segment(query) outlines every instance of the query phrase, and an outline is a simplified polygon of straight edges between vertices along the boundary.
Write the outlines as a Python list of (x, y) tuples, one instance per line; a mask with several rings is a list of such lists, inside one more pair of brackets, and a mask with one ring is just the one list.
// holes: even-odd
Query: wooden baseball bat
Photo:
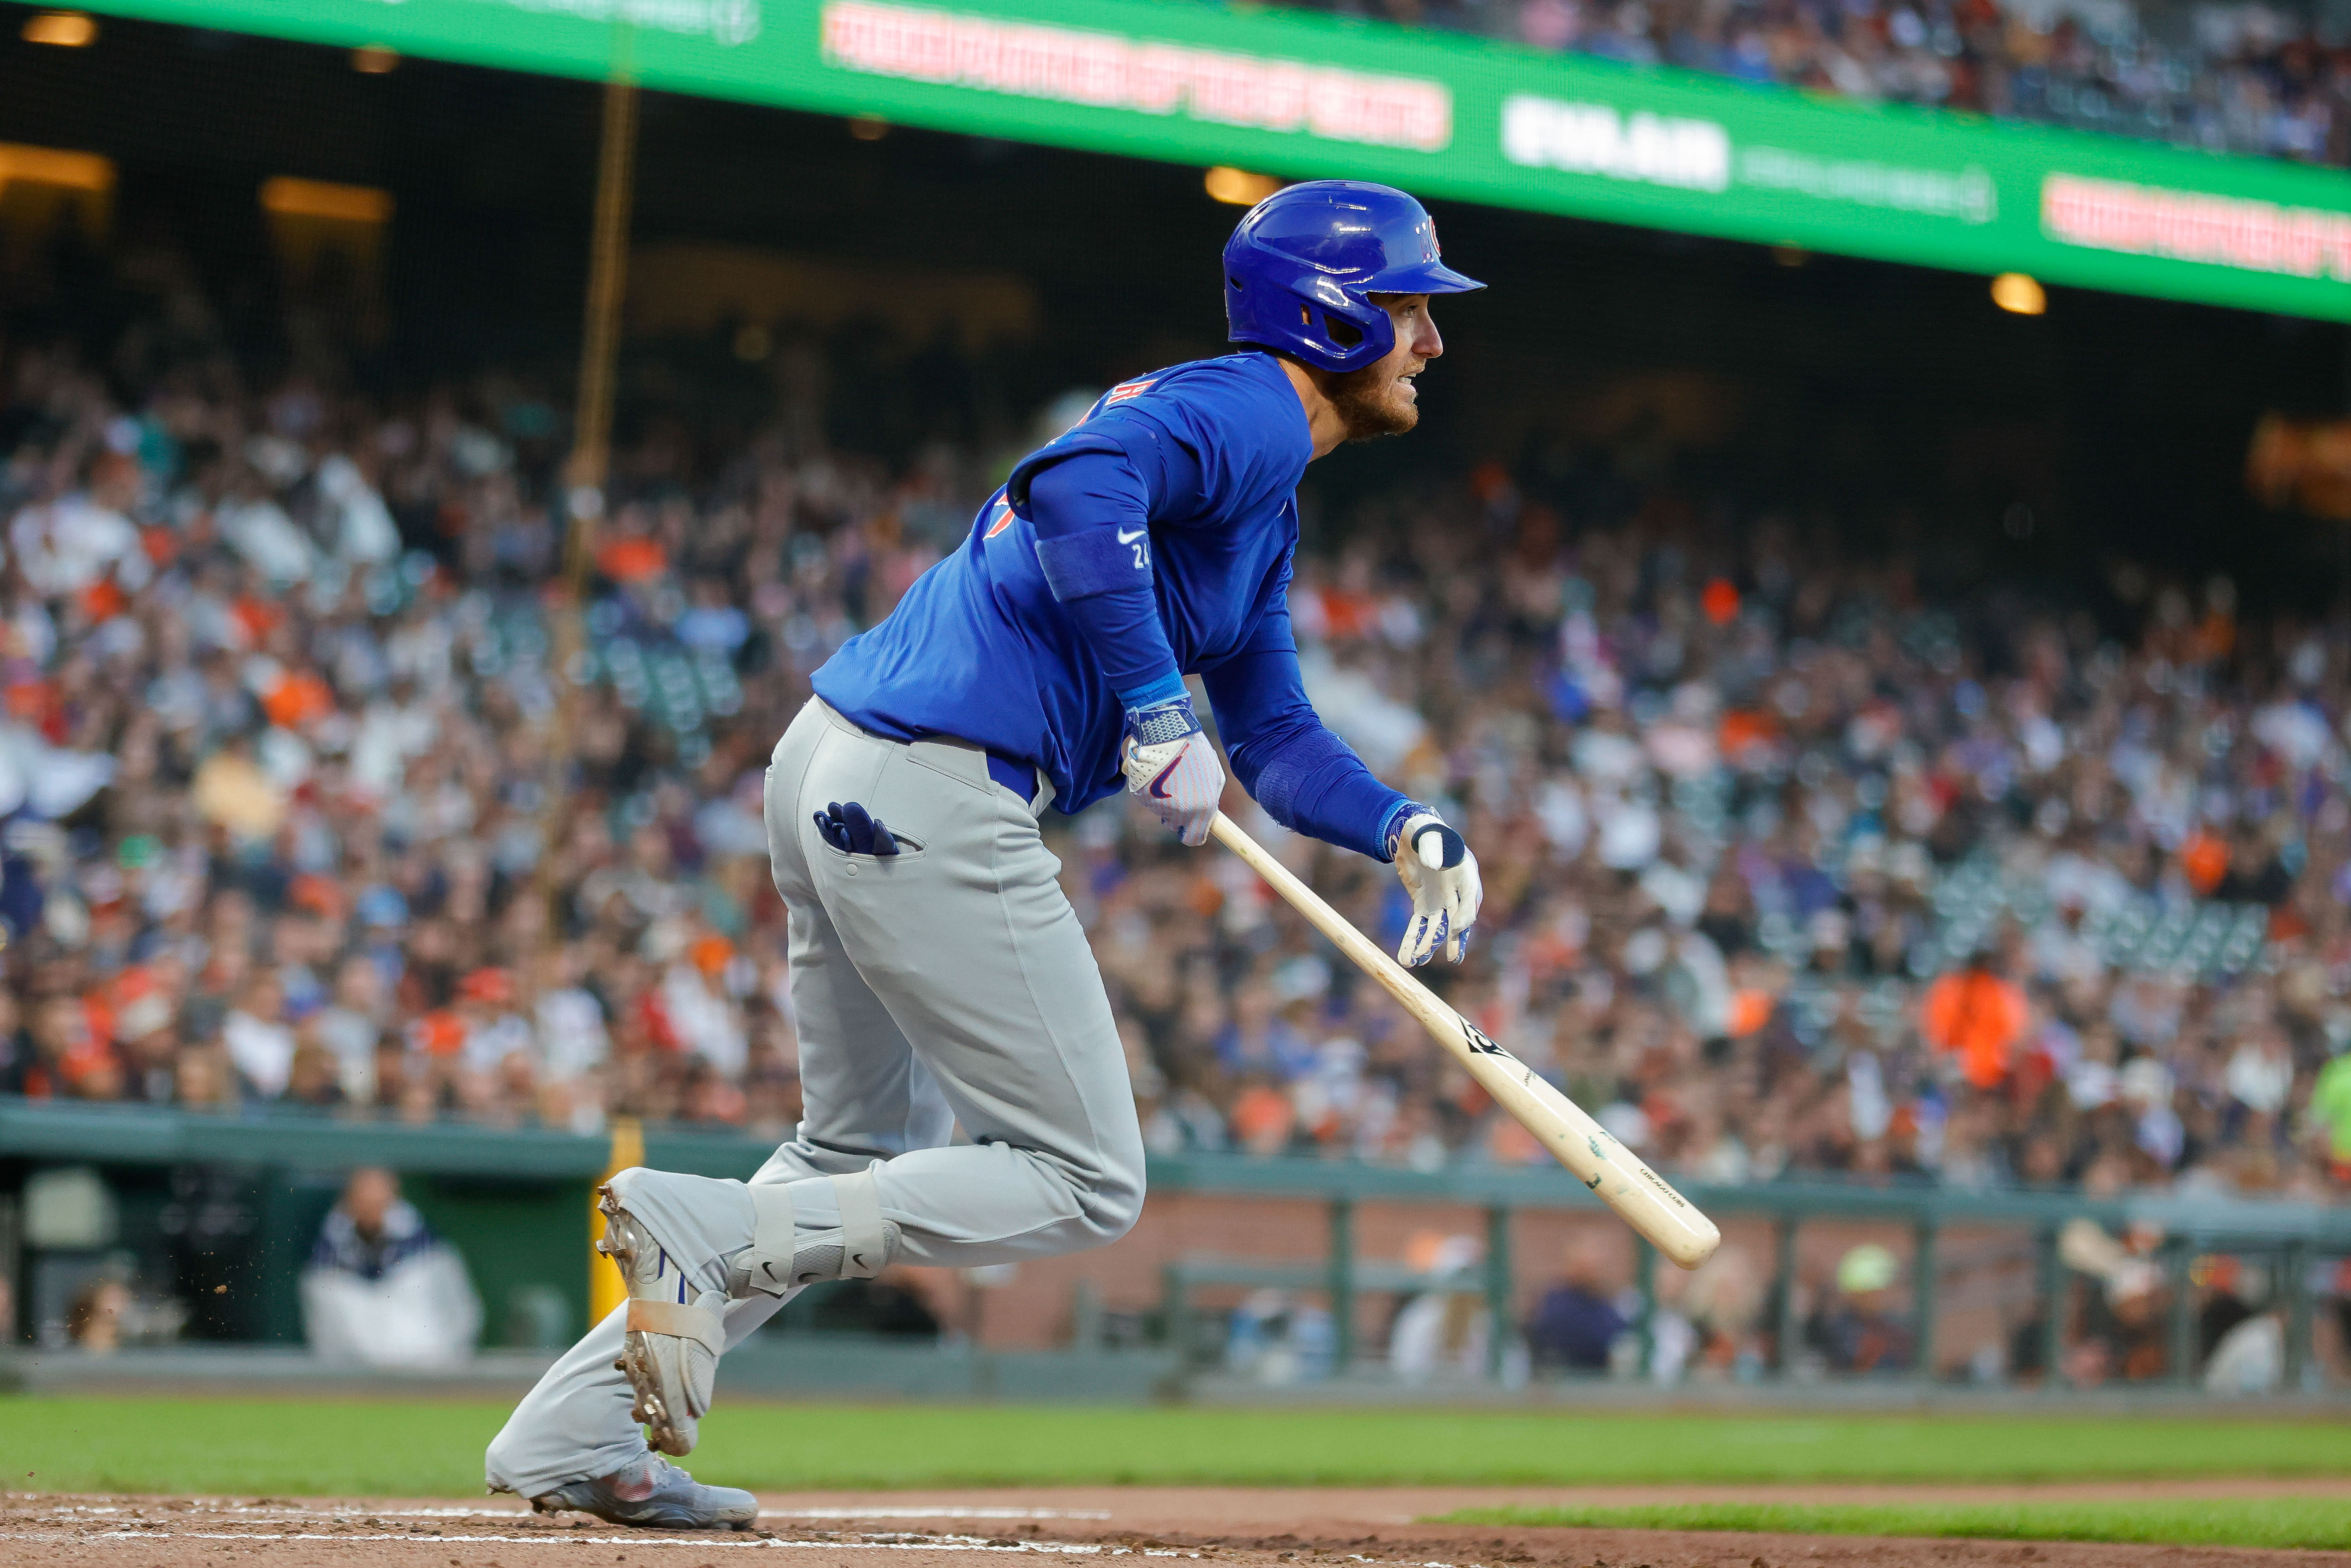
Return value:
[(1482, 1033), (1375, 945), (1221, 811), (1212, 822), (1213, 836), (1243, 860), (1353, 962), (1394, 996), (1507, 1112), (1538, 1138), (1553, 1155), (1661, 1253), (1684, 1269), (1694, 1269), (1712, 1255), (1721, 1239), (1718, 1227), (1570, 1099)]

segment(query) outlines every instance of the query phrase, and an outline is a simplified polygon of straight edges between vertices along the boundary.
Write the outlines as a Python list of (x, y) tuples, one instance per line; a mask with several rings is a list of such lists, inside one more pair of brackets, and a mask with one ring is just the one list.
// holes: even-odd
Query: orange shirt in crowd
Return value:
[(2029, 1009), (2023, 994), (2016, 985), (1982, 969), (1966, 969), (1945, 975), (1929, 986), (1921, 1004), (1920, 1032), (1935, 1050), (1959, 1054), (1964, 1076), (1979, 1088), (1994, 1088), (2006, 1075), (2011, 1055), (2029, 1025)]
[(1743, 1039), (1760, 1032), (1770, 1021), (1776, 1006), (1776, 998), (1771, 991), (1758, 988), (1750, 988), (1733, 991), (1729, 1009), (1726, 1033), (1732, 1039)]
[(2193, 890), (2199, 897), (2210, 897), (2219, 886), (2230, 866), (2230, 852), (2227, 844), (2217, 836), (2206, 831), (2199, 830), (2189, 837), (2179, 849), (2179, 862)]
[(282, 675), (261, 697), (263, 708), (274, 725), (290, 730), (299, 730), (336, 711), (331, 690), (319, 674), (308, 671), (295, 671)]
[(1260, 1083), (1245, 1090), (1235, 1103), (1229, 1119), (1234, 1139), (1251, 1153), (1277, 1153), (1285, 1145), (1296, 1122), (1295, 1110), (1289, 1097), (1272, 1085)]
[(598, 550), (597, 566), (603, 574), (618, 582), (632, 583), (649, 580), (661, 575), (667, 570), (666, 552), (658, 541), (642, 537), (622, 537), (605, 544)]

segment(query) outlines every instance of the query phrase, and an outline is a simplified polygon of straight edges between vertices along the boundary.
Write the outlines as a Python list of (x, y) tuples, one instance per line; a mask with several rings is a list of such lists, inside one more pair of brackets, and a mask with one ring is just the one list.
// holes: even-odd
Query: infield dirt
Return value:
[(721, 1552), (784, 1552), (784, 1568), (978, 1568), (975, 1556), (1168, 1560), (1168, 1568), (1958, 1568), (1976, 1564), (2031, 1564), (2034, 1568), (2216, 1568), (2351, 1563), (2351, 1554), (2232, 1548), (1419, 1524), (1415, 1520), (1464, 1507), (1576, 1502), (1599, 1505), (1683, 1501), (1869, 1502), (2351, 1495), (2351, 1481), (2239, 1481), (2028, 1488), (1729, 1487), (1280, 1489), (1104, 1488), (766, 1496), (757, 1531), (694, 1533), (624, 1531), (580, 1515), (537, 1516), (510, 1498), (443, 1501), (12, 1494), (0, 1500), (0, 1562), (117, 1564), (134, 1568), (538, 1568), (540, 1563), (642, 1568), (719, 1568)]

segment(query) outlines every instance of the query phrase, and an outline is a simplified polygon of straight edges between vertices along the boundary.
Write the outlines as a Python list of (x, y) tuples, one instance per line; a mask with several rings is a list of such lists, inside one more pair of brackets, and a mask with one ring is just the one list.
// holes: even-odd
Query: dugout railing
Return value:
[[(2063, 1190), (1964, 1190), (1926, 1184), (1781, 1180), (1734, 1186), (1686, 1184), (1682, 1190), (1711, 1215), (1768, 1226), (1776, 1344), (1793, 1345), (1799, 1239), (1808, 1226), (1896, 1227), (1907, 1236), (1915, 1368), (1938, 1368), (1936, 1332), (1946, 1281), (1941, 1242), (1952, 1229), (1995, 1230), (2032, 1239), (2043, 1367), (2058, 1366), (2075, 1279), (2059, 1257), (2058, 1236), (2068, 1222), (2084, 1218), (2116, 1234), (2140, 1224), (2161, 1230), (2170, 1378), (2186, 1383), (2196, 1375), (2195, 1260), (2221, 1253), (2267, 1264), (2283, 1318), (2284, 1387), (2301, 1388), (2312, 1362), (2315, 1264), (2351, 1256), (2351, 1207), (2146, 1193), (2099, 1198)], [(53, 1166), (233, 1168), (255, 1174), (263, 1191), (280, 1191), (296, 1173), (308, 1173), (314, 1195), (332, 1191), (319, 1176), (371, 1164), (450, 1183), (452, 1212), (472, 1204), (502, 1253), (522, 1213), (510, 1194), (524, 1187), (545, 1197), (541, 1211), (585, 1216), (587, 1186), (610, 1168), (613, 1146), (606, 1135), (444, 1121), (417, 1124), (276, 1112), (209, 1113), (150, 1107), (0, 1099), (0, 1197), (21, 1190), (30, 1175)], [(1324, 1215), (1321, 1257), (1176, 1258), (1166, 1267), (1167, 1311), (1187, 1312), (1200, 1288), (1267, 1282), (1321, 1291), (1332, 1313), (1334, 1364), (1347, 1368), (1360, 1357), (1358, 1297), (1427, 1284), (1394, 1260), (1362, 1256), (1357, 1214), (1370, 1206), (1432, 1206), (1482, 1215), (1484, 1249), (1477, 1277), (1493, 1323), (1507, 1331), (1521, 1291), (1511, 1242), (1517, 1218), (1562, 1212), (1606, 1213), (1583, 1186), (1558, 1167), (1464, 1163), (1429, 1171), (1338, 1160), (1186, 1153), (1152, 1156), (1148, 1177), (1153, 1193), (1312, 1202)], [(643, 1130), (646, 1164), (715, 1176), (747, 1176), (770, 1153), (771, 1142), (742, 1134), (653, 1126)], [(264, 1254), (259, 1264), (287, 1300), (308, 1231)], [(1657, 1302), (1657, 1254), (1635, 1244), (1643, 1333)], [(1499, 1375), (1506, 1332), (1488, 1335), (1492, 1373)], [(305, 1223), (312, 1227), (326, 1200), (315, 1197)]]

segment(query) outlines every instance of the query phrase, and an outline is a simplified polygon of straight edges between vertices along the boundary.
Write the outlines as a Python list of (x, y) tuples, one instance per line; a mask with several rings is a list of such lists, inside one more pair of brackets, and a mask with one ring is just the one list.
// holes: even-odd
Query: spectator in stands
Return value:
[(298, 1033), (296, 1045), (288, 1064), (287, 1082), (283, 1097), (288, 1103), (317, 1108), (329, 1108), (342, 1103), (344, 1098), (339, 1064), (332, 1053), (317, 1040)]
[(1443, 1373), (1484, 1375), (1492, 1332), (1491, 1314), (1484, 1303), (1477, 1268), (1484, 1250), (1476, 1237), (1422, 1230), (1407, 1239), (1405, 1260), (1423, 1287), (1400, 1298), (1389, 1329), (1389, 1365), (1398, 1381), (1415, 1385)]
[(1677, 1309), (1696, 1333), (1697, 1342), (1691, 1359), (1692, 1375), (1704, 1378), (1735, 1377), (1747, 1381), (1759, 1374), (1764, 1362), (1759, 1331), (1770, 1284), (1746, 1249), (1731, 1241), (1685, 1280)]
[(225, 1050), (215, 1042), (199, 1042), (182, 1047), (173, 1064), (173, 1103), (191, 1110), (206, 1111), (234, 1109), (239, 1100), (235, 1071)]
[(1609, 1369), (1613, 1344), (1630, 1327), (1612, 1291), (1609, 1250), (1595, 1239), (1581, 1237), (1567, 1249), (1562, 1278), (1544, 1291), (1524, 1330), (1531, 1357), (1537, 1367), (1556, 1367), (1577, 1373), (1599, 1373)]
[(2197, 1312), (2197, 1360), (2206, 1389), (2213, 1393), (2243, 1396), (2275, 1392), (2283, 1374), (2283, 1324), (2278, 1312), (2263, 1309), (2270, 1297), (2267, 1280), (2247, 1269), (2238, 1256), (2220, 1254), (2206, 1260), (2199, 1283), (2203, 1301)]
[(2310, 1093), (2309, 1109), (2314, 1119), (2324, 1131), (2325, 1152), (2331, 1173), (2337, 1183), (2351, 1186), (2351, 1053), (2336, 1054), (2318, 1075)]
[(1997, 957), (1991, 951), (1980, 949), (1970, 956), (1965, 967), (1936, 980), (1928, 988), (1921, 1003), (1919, 1030), (1929, 1047), (1956, 1057), (1959, 1073), (1976, 1089), (1988, 1092), (2001, 1087), (2010, 1072), (2012, 1055), (2023, 1038), (2031, 1018), (2023, 991), (1997, 972)]
[(1873, 1243), (1853, 1247), (1840, 1260), (1835, 1277), (1836, 1297), (1807, 1324), (1807, 1339), (1821, 1351), (1833, 1371), (1861, 1375), (1906, 1371), (1913, 1365), (1916, 1342), (1912, 1324), (1893, 1312), (1894, 1288), (1900, 1276), (1900, 1265), (1889, 1249)]
[(286, 1092), (296, 1051), (295, 1033), (283, 1020), (284, 993), (277, 977), (266, 969), (255, 969), (245, 983), (235, 1006), (227, 1012), (222, 1027), (222, 1040), (249, 1094), (263, 1099), (276, 1099)]
[(153, 1103), (168, 1103), (173, 1099), (174, 1065), (180, 1044), (175, 1029), (174, 1001), (165, 980), (143, 968), (128, 969), (114, 986), (113, 1033), (118, 1040), (126, 1074), (125, 1098)]
[(353, 1171), (340, 1199), (328, 1216), (300, 1282), (307, 1338), (319, 1355), (385, 1366), (424, 1366), (461, 1361), (471, 1353), (482, 1322), (481, 1308), (458, 1254), (434, 1236), (415, 1208), (400, 1197), (396, 1176), (377, 1166)]
[(2085, 1295), (2081, 1334), (2068, 1349), (2064, 1364), (2069, 1379), (2077, 1387), (2094, 1387), (2111, 1378), (2141, 1381), (2163, 1377), (2169, 1365), (2164, 1315), (2167, 1295), (2159, 1266), (2136, 1256), (2123, 1260), (2106, 1274), (2100, 1288)]
[(121, 1347), (124, 1318), (132, 1307), (132, 1296), (126, 1283), (110, 1274), (102, 1274), (92, 1279), (78, 1291), (68, 1312), (66, 1326), (68, 1341), (89, 1354), (110, 1354)]

